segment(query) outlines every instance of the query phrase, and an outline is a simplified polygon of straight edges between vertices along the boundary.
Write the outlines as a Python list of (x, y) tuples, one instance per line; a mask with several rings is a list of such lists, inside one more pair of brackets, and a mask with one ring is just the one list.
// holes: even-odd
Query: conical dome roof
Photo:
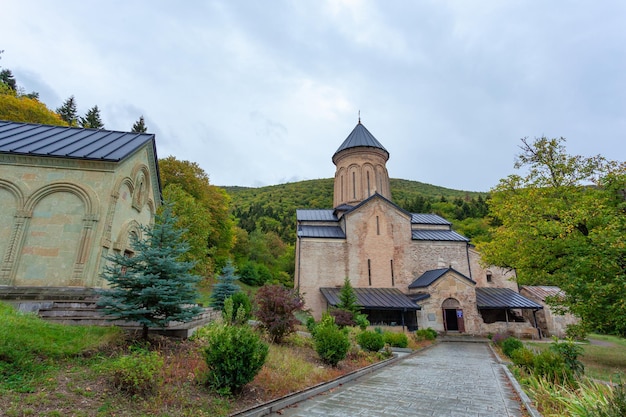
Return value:
[(333, 156), (333, 159), (340, 152), (346, 149), (360, 147), (365, 147), (376, 148), (382, 150), (386, 153), (388, 159), (389, 153), (377, 139), (367, 130), (363, 124), (360, 121), (353, 130), (337, 150)]

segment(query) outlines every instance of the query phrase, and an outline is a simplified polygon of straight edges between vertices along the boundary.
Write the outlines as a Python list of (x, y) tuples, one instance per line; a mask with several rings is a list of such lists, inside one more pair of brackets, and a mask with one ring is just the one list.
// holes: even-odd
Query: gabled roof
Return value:
[(445, 268), (430, 270), (425, 272), (411, 283), (408, 288), (410, 289), (419, 288), (423, 288), (428, 287), (448, 272), (452, 272), (463, 278), (472, 284), (476, 284), (477, 283), (468, 277), (451, 267)]
[(462, 241), (469, 242), (470, 240), (454, 231), (450, 230), (435, 230), (423, 229), (421, 230), (412, 230), (412, 239), (415, 240), (440, 241)]
[(389, 156), (388, 152), (382, 145), (365, 127), (360, 121), (353, 130), (337, 150), (333, 156), (333, 159), (340, 152), (346, 149), (360, 147), (365, 147), (376, 148), (382, 150)]
[[(395, 288), (354, 288), (355, 295), (357, 296), (357, 303), (362, 309), (379, 310), (419, 310), (422, 308), (413, 302), (406, 294)], [(335, 306), (339, 303), (339, 294), (342, 288), (336, 287), (327, 287), (325, 288), (320, 288), (320, 290), (330, 305)]]
[(543, 306), (521, 295), (512, 289), (506, 288), (475, 288), (476, 294), (476, 303), (478, 309), (504, 309), (508, 308), (527, 309), (543, 309)]
[(355, 211), (369, 202), (377, 198), (381, 199), (385, 202), (392, 206), (399, 211), (410, 217), (413, 215), (393, 202), (377, 192), (373, 194), (362, 201), (348, 210), (347, 210), (345, 214), (351, 213), (351, 212)]
[(411, 223), (414, 224), (445, 225), (450, 226), (453, 224), (441, 217), (435, 214), (411, 213)]
[(118, 162), (132, 154), (138, 149), (150, 141), (154, 147), (155, 134), (139, 133), (133, 133), (114, 131), (45, 125), (4, 121), (0, 121), (0, 153), (94, 160)]

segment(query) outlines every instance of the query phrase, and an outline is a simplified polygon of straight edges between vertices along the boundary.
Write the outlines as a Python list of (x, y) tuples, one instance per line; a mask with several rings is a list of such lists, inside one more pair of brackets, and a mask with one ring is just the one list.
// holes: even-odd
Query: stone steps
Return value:
[[(16, 287), (0, 286), (0, 300), (14, 306), (19, 311), (34, 313), (46, 321), (60, 324), (75, 325), (91, 325), (108, 326), (115, 325), (130, 331), (140, 330), (142, 326), (137, 323), (117, 320), (108, 320), (101, 309), (97, 305), (98, 295), (95, 289), (74, 287)], [(198, 328), (219, 317), (220, 313), (210, 309), (206, 309), (191, 322), (171, 322), (167, 327), (159, 329), (151, 329), (149, 332), (184, 338), (189, 337)]]

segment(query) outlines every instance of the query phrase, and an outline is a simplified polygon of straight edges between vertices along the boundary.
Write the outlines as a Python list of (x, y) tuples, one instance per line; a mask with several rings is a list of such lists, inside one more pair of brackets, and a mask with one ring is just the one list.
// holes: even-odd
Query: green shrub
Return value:
[(408, 337), (403, 333), (389, 332), (385, 332), (383, 335), (384, 343), (389, 345), (393, 347), (404, 348), (408, 347)]
[(365, 314), (360, 314), (356, 313), (354, 317), (355, 324), (362, 330), (366, 330), (370, 323)]
[(268, 346), (253, 329), (246, 325), (242, 326), (233, 326), (214, 324), (209, 326), (206, 335), (207, 345), (204, 351), (204, 356), (208, 369), (206, 382), (222, 394), (238, 393), (243, 386), (253, 380), (264, 364), (269, 350)]
[(571, 340), (561, 342), (555, 337), (553, 342), (550, 346), (550, 349), (562, 357), (568, 369), (575, 375), (582, 375), (584, 372), (584, 364), (578, 359), (584, 352), (582, 346), (576, 344)]
[(581, 341), (586, 340), (589, 331), (588, 326), (582, 323), (575, 324), (569, 324), (566, 328), (565, 334), (568, 338)]
[(161, 372), (164, 362), (162, 357), (157, 351), (136, 350), (127, 355), (122, 356), (108, 364), (105, 371), (114, 387), (131, 395), (144, 395), (154, 393), (163, 381)]
[(317, 325), (314, 333), (315, 349), (322, 361), (335, 367), (341, 360), (345, 359), (350, 348), (350, 341), (347, 335), (334, 324), (334, 322), (331, 324), (325, 324), (321, 323)]
[(531, 350), (525, 347), (520, 348), (516, 349), (511, 353), (511, 358), (513, 363), (521, 368), (522, 368), (529, 372), (532, 372), (534, 365), (534, 361), (535, 353)]
[[(239, 322), (242, 324), (247, 322), (251, 317), (252, 311), (252, 304), (249, 296), (244, 292), (240, 291), (232, 295), (231, 298), (233, 302), (233, 319), (236, 319), (239, 314)], [(243, 309), (243, 313), (239, 313), (239, 309)]]
[(428, 340), (435, 340), (437, 333), (431, 328), (427, 328), (429, 329), (420, 329), (416, 331), (415, 332), (415, 338), (417, 341)]
[(315, 317), (309, 316), (306, 320), (306, 327), (309, 332), (309, 333), (313, 334), (316, 326), (317, 324), (314, 318)]
[(563, 357), (557, 353), (551, 350), (545, 350), (534, 356), (533, 362), (533, 373), (538, 377), (542, 377), (552, 383), (558, 383), (563, 384), (572, 381), (572, 373), (566, 365)]
[(523, 347), (523, 343), (518, 339), (514, 337), (511, 336), (506, 339), (501, 343), (501, 347), (503, 352), (506, 356), (510, 358), (513, 351), (515, 350)]
[(433, 339), (432, 340), (436, 339), (438, 335), (437, 331), (430, 327), (429, 327), (425, 330), (431, 334)]
[(363, 331), (356, 336), (357, 343), (366, 351), (376, 352), (380, 350), (384, 347), (385, 343), (383, 335), (378, 333), (374, 331)]

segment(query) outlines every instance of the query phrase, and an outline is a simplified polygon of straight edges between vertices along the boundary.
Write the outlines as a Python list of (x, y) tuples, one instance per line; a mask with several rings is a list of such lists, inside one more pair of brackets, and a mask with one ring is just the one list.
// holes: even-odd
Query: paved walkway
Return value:
[(405, 417), (430, 416), (498, 416), (522, 416), (521, 407), (500, 365), (494, 359), (487, 345), (482, 343), (444, 342), (416, 355), (329, 392), (317, 396), (281, 411), (281, 417), (337, 416), (401, 416)]

